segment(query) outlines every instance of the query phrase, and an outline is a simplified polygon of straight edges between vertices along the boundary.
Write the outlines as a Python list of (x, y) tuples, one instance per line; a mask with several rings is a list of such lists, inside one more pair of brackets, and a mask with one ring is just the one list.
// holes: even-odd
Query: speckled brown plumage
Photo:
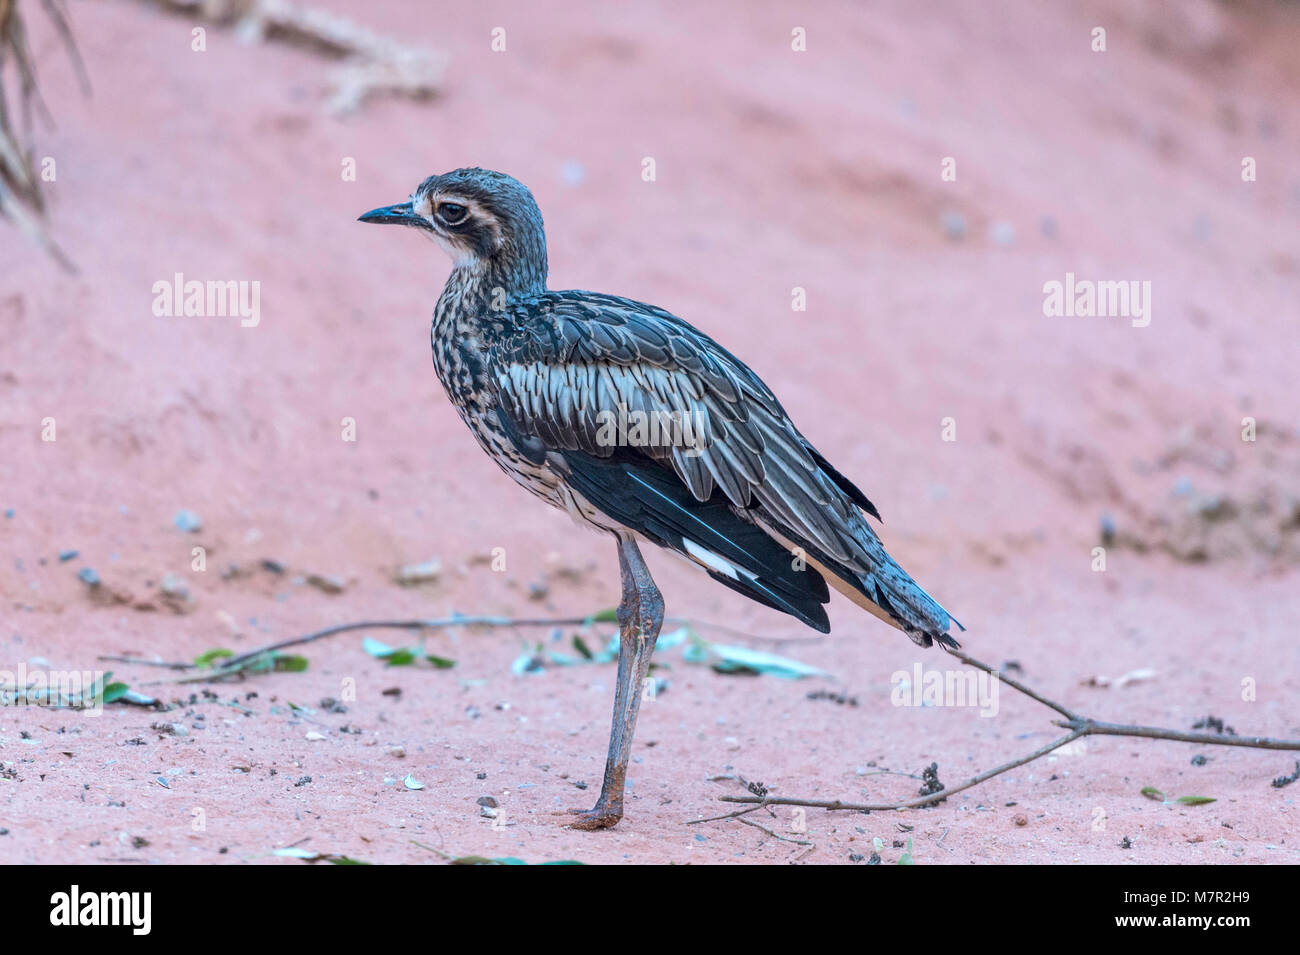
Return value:
[[(371, 211), (362, 220), (411, 225), (431, 235), (456, 263), (435, 309), (431, 336), (436, 371), (454, 406), (486, 452), (521, 486), (590, 527), (617, 535), (624, 582), (623, 656), (614, 737), (632, 735), (622, 680), (642, 677), (660, 624), (634, 608), (662, 606), (634, 543), (640, 538), (674, 551), (740, 593), (827, 632), (827, 582), (922, 646), (956, 644), (948, 632), (956, 621), (893, 561), (866, 518), (880, 516), (868, 498), (825, 459), (797, 429), (769, 388), (742, 362), (703, 332), (661, 308), (607, 294), (546, 289), (546, 243), (541, 214), (529, 190), (507, 175), (486, 170), (463, 169), (425, 180), (407, 203)], [(594, 820), (612, 825), (621, 813), (622, 773), (613, 739), (605, 789)], [(639, 423), (648, 421), (664, 425), (652, 434)]]

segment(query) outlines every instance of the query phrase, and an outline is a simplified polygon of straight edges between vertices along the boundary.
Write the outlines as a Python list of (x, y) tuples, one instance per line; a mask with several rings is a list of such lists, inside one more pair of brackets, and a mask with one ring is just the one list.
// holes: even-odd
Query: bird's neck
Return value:
[(495, 316), (499, 322), (509, 304), (545, 293), (547, 269), (544, 247), (539, 252), (527, 256), (501, 254), (487, 258), (472, 257), (460, 260), (455, 263), (442, 292), (435, 315), (435, 333), (441, 323), (445, 332), (454, 332), (456, 324), (469, 320), (492, 321)]
[(492, 342), (511, 332), (514, 319), (510, 306), (521, 300), (531, 298), (545, 291), (545, 272), (525, 272), (505, 267), (497, 260), (475, 259), (457, 262), (449, 276), (435, 308), (431, 331), (435, 366), (440, 379), (450, 394), (476, 395), (486, 393), (486, 357)]

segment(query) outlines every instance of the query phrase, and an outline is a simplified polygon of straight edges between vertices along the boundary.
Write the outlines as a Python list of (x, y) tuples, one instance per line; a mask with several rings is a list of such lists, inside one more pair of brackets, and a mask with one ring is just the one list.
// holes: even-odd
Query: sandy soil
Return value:
[[(553, 284), (632, 295), (677, 311), (722, 340), (767, 379), (807, 435), (880, 506), (889, 547), (967, 626), (966, 649), (1095, 717), (1188, 729), (1211, 713), (1243, 733), (1300, 738), (1296, 355), (1300, 270), (1300, 10), (1288, 5), (1192, 3), (987, 4), (822, 4), (793, 20), (786, 4), (569, 5), (562, 17), (522, 4), (433, 4), (417, 18), (399, 0), (315, 1), (380, 33), (451, 55), (446, 95), (427, 103), (382, 98), (348, 119), (324, 111), (329, 62), (294, 46), (249, 44), (212, 25), (202, 54), (190, 50), (191, 22), (137, 2), (70, 4), (95, 96), (83, 100), (56, 40), (38, 25), (33, 40), (56, 130), (39, 131), (40, 149), (58, 161), (50, 224), (81, 273), (63, 275), (7, 227), (0, 235), (0, 669), (103, 669), (174, 706), (165, 713), (115, 702), (98, 717), (33, 707), (0, 709), (0, 861), (267, 862), (286, 845), (378, 862), (437, 862), (443, 854), (593, 862), (840, 863), (898, 860), (910, 838), (915, 863), (1296, 863), (1299, 788), (1269, 785), (1295, 767), (1292, 753), (1097, 738), (918, 812), (844, 813), (778, 811), (763, 824), (812, 850), (733, 822), (687, 823), (727, 811), (741, 775), (783, 795), (877, 801), (912, 797), (930, 763), (949, 786), (1052, 739), (1051, 712), (1003, 688), (996, 717), (972, 707), (891, 706), (893, 673), (949, 665), (836, 597), (828, 638), (747, 602), (658, 553), (649, 555), (672, 613), (756, 634), (747, 644), (824, 668), (830, 678), (724, 676), (665, 652), (667, 688), (642, 709), (625, 822), (605, 834), (566, 831), (554, 812), (594, 801), (608, 728), (614, 668), (594, 663), (516, 675), (511, 663), (538, 639), (566, 652), (574, 629), (439, 631), (426, 644), (456, 668), (386, 667), (351, 633), (306, 647), (307, 672), (258, 675), (236, 685), (149, 685), (171, 671), (99, 661), (101, 654), (185, 660), (217, 647), (241, 650), (340, 622), (467, 613), (582, 616), (617, 600), (615, 549), (524, 495), (480, 453), (440, 391), (428, 354), (428, 317), (449, 266), (430, 245), (353, 222), (361, 211), (403, 198), (426, 173), (475, 164), (506, 170), (532, 186), (548, 220)], [(153, 284), (174, 275), (261, 282), (261, 321), (152, 315)], [(1151, 322), (1043, 315), (1043, 285), (1066, 276), (1152, 282)], [(438, 582), (401, 588), (394, 568), (437, 557)], [(1142, 786), (1218, 801), (1189, 807), (1145, 799)], [(1145, 669), (1152, 675), (1119, 688), (1084, 684)], [(1091, 568), (1103, 526), (1112, 526), (1104, 573)], [(341, 594), (305, 582), (312, 573), (342, 578)], [(181, 508), (202, 515), (198, 532), (174, 526)], [(1108, 52), (1088, 48), (1095, 25), (1107, 27)], [(790, 50), (791, 27), (807, 28), (807, 52)], [(807, 289), (807, 312), (791, 311), (793, 287)], [(490, 50), (494, 26), (506, 27), (507, 51)], [(1244, 416), (1258, 421), (1257, 441), (1240, 440)], [(940, 180), (944, 156), (956, 158), (957, 181)]]

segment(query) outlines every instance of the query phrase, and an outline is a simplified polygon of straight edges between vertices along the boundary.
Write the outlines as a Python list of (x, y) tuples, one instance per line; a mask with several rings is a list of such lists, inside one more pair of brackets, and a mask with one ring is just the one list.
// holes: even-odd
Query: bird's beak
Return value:
[(370, 223), (385, 223), (422, 226), (426, 224), (424, 219), (416, 214), (413, 209), (412, 204), (409, 200), (408, 202), (374, 209), (365, 213), (359, 217), (358, 221)]

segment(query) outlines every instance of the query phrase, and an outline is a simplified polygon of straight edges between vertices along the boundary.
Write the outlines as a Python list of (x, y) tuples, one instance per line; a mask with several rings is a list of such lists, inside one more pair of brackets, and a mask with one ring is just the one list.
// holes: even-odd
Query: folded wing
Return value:
[(864, 516), (880, 516), (865, 495), (830, 465), (797, 430), (769, 388), (741, 362), (698, 330), (661, 309), (609, 295), (556, 292), (516, 305), (507, 313), (515, 331), (494, 348), (493, 361), (501, 396), (499, 412), (512, 429), (539, 441), (570, 487), (608, 515), (703, 566), (716, 579), (762, 603), (790, 613), (821, 630), (827, 630), (825, 573), (831, 583), (859, 604), (927, 647), (934, 639), (952, 645), (949, 615), (892, 560)]

